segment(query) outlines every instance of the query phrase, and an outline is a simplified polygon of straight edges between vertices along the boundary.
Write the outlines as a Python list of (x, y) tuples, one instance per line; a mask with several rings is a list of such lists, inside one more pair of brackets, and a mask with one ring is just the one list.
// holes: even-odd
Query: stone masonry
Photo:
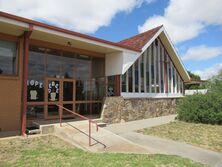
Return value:
[(177, 99), (175, 98), (165, 98), (159, 99), (155, 98), (155, 99), (150, 98), (124, 99), (124, 98), (120, 96), (121, 97), (106, 97), (104, 100), (104, 104), (102, 110), (101, 117), (104, 123), (117, 123), (130, 121), (143, 119), (173, 114), (177, 113), (176, 112), (176, 105)]

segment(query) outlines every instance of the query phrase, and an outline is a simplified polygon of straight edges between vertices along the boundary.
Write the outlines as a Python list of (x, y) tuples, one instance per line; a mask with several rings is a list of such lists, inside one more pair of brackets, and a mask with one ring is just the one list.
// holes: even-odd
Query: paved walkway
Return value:
[(156, 126), (168, 123), (175, 120), (176, 115), (168, 115), (170, 116), (165, 116), (152, 118), (140, 120), (127, 122), (123, 123), (112, 124), (107, 126), (105, 129), (109, 130), (117, 134), (120, 134), (134, 131), (139, 130), (145, 128)]
[(195, 161), (207, 164), (213, 167), (222, 167), (222, 154), (214, 151), (207, 150), (194, 146), (188, 144), (160, 138), (152, 136), (142, 134), (134, 132), (135, 131), (143, 128), (156, 126), (159, 125), (167, 123), (174, 120), (175, 116), (176, 115), (170, 115), (172, 116), (167, 116), (161, 117), (142, 120), (129, 122), (125, 123), (115, 124), (109, 125), (109, 126), (105, 128), (131, 141), (132, 142), (141, 146), (145, 149), (152, 153), (159, 153), (166, 154), (177, 155), (194, 160)]
[(79, 148), (93, 152), (98, 152), (127, 153), (131, 153), (148, 154), (149, 152), (148, 150), (143, 148), (143, 147), (120, 136), (114, 133), (103, 128), (99, 128), (98, 132), (97, 130), (96, 132), (96, 128), (93, 123), (92, 126), (92, 130), (91, 128), (92, 135), (91, 146), (89, 146), (89, 132), (88, 121), (79, 121), (75, 122), (63, 123), (63, 125), (61, 128), (59, 124), (55, 124), (55, 135), (72, 144)]
[(195, 161), (207, 164), (213, 167), (222, 167), (222, 154), (213, 151), (202, 149), (198, 147), (194, 146), (184, 143), (174, 141), (160, 138), (152, 136), (144, 135), (139, 133), (133, 132), (129, 132), (127, 133), (121, 134), (121, 136), (137, 144), (142, 146), (147, 149), (152, 153), (157, 153), (166, 154), (177, 155), (194, 160)]

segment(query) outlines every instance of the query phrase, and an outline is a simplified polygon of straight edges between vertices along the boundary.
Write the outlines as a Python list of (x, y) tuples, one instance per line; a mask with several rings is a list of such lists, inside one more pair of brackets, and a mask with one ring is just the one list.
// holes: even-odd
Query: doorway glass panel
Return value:
[(63, 101), (73, 101), (74, 100), (73, 97), (73, 82), (65, 81), (63, 83)]
[(59, 101), (59, 93), (60, 85), (59, 81), (55, 80), (50, 81), (52, 80), (48, 81), (48, 101), (52, 102), (56, 102)]
[[(64, 104), (63, 107), (72, 111), (74, 110), (73, 105), (74, 104)], [(63, 114), (64, 116), (68, 115), (73, 116), (73, 114), (65, 110), (63, 110)]]
[(59, 116), (59, 107), (55, 105), (48, 105), (47, 112), (48, 110), (48, 117)]

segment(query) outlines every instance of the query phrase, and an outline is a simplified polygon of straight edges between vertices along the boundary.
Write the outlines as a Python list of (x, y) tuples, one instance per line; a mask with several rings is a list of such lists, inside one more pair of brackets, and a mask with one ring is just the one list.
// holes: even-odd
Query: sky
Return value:
[(163, 24), (179, 55), (187, 69), (201, 76), (202, 79), (207, 79), (216, 74), (222, 69), (222, 16), (221, 12), (222, 6), (222, 0), (80, 0), (82, 1), (76, 0), (28, 0), (0, 0), (0, 10), (6, 12), (32, 19), (71, 30), (76, 31), (100, 38), (115, 42), (143, 32)]

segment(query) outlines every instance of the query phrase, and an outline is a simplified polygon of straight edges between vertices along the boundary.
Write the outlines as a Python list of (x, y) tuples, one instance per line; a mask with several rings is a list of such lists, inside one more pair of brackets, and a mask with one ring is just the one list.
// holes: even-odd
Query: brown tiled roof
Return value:
[(137, 49), (140, 49), (141, 50), (146, 43), (155, 35), (162, 26), (163, 25), (159, 26), (150, 30), (149, 30), (145, 32), (132, 37), (126, 39), (119, 42), (118, 43), (123, 45)]

